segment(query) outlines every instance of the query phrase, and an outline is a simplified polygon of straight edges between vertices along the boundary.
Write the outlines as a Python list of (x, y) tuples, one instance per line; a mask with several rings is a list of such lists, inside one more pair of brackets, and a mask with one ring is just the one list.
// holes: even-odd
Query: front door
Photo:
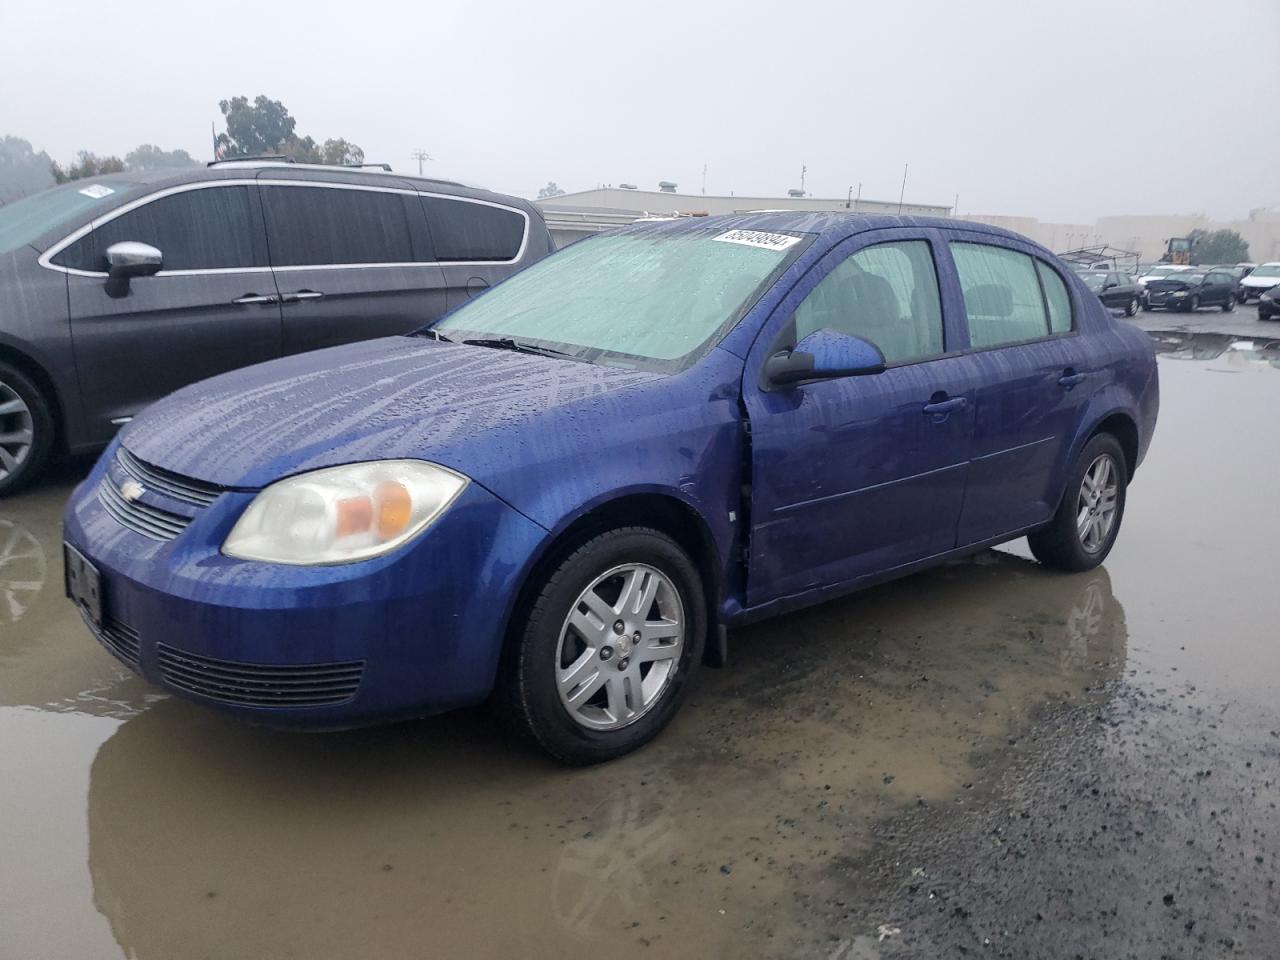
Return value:
[[(954, 548), (973, 425), (974, 379), (968, 357), (949, 356), (934, 248), (941, 240), (934, 231), (894, 230), (864, 233), (836, 247), (779, 306), (750, 353), (744, 387), (751, 434), (752, 484), (748, 603), (755, 605), (818, 588), (856, 581)], [(758, 380), (765, 359), (823, 327), (861, 336), (877, 344), (886, 357), (887, 370), (876, 375), (808, 383), (772, 390)]]
[[(69, 266), (68, 293), (72, 337), (89, 441), (106, 442), (118, 427), (151, 402), (183, 386), (220, 373), (281, 356), (281, 316), (276, 287), (268, 264), (255, 185), (214, 180), (164, 191), (103, 220), (59, 258)], [(105, 262), (106, 247), (121, 241), (141, 241), (161, 250), (164, 266), (158, 274), (124, 281), (107, 278)]]

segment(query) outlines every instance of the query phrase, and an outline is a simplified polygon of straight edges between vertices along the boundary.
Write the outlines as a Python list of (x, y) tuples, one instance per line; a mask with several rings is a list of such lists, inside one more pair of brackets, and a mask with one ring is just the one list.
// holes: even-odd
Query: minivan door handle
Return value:
[(306, 300), (318, 300), (325, 296), (323, 292), (308, 290), (304, 290), (291, 293), (282, 294), (281, 302), (285, 303), (296, 302)]
[(936, 400), (927, 404), (923, 408), (923, 413), (927, 415), (944, 415), (956, 410), (963, 408), (967, 403), (967, 398), (962, 396), (952, 398)]
[(260, 304), (264, 305), (277, 303), (277, 297), (270, 295), (259, 295), (251, 293), (232, 300), (232, 303), (238, 305)]
[(1069, 390), (1087, 379), (1088, 374), (1084, 373), (1078, 373), (1074, 369), (1069, 367), (1064, 370), (1063, 374), (1058, 380), (1059, 385)]

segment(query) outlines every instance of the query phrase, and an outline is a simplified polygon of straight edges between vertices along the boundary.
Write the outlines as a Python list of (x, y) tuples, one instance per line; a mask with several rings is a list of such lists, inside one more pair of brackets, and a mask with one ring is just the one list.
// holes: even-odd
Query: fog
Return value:
[(1108, 214), (1201, 212), (1225, 219), (1280, 201), (1280, 55), (1280, 5), (1273, 0), (1221, 2), (1006, 2), (645, 3), (181, 3), (125, 5), (0, 0), (0, 128), (65, 163), (80, 149), (122, 155), (143, 141), (209, 158), (219, 99), (262, 93), (286, 103), (304, 135), (353, 139), (371, 160), (417, 172), (412, 150), (428, 150), (427, 172), (532, 197), (549, 179), (568, 191), (624, 181), (652, 189), (659, 179), (675, 180), (686, 193), (707, 193), (777, 195), (804, 182), (813, 195), (896, 198), (908, 162), (907, 200), (959, 205), (959, 211), (1081, 221)]

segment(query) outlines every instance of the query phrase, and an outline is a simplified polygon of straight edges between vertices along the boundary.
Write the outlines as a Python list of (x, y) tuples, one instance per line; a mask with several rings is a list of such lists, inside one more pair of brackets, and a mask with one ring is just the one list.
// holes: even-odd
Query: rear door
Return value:
[(274, 174), (259, 179), (272, 267), (283, 311), (283, 353), (291, 354), (349, 342), (410, 332), (442, 316), (447, 306), (443, 274), (434, 257), (415, 191), (404, 187), (283, 178)]
[(447, 194), (423, 192), (420, 196), (436, 255), (442, 269), (447, 290), (447, 307), (450, 311), (520, 269), (530, 242), (531, 217), (522, 209), (493, 201)]
[(1205, 287), (1205, 294), (1202, 298), (1202, 302), (1209, 304), (1225, 304), (1229, 296), (1233, 293), (1234, 281), (1230, 275), (1222, 271), (1212, 271), (1207, 275)]
[(1032, 248), (991, 236), (955, 231), (949, 246), (961, 287), (972, 358), (980, 365), (982, 382), (977, 389), (972, 458), (958, 532), (959, 545), (985, 541), (1047, 520), (1056, 508), (1055, 496), (1068, 444), (1097, 380), (1075, 324), (1072, 294), (1056, 268), (1038, 257)]
[[(281, 351), (281, 312), (267, 254), (256, 187), (252, 181), (221, 180), (183, 185), (156, 193), (103, 216), (90, 232), (53, 258), (53, 263), (67, 270), (70, 323), (89, 443), (102, 442), (149, 403), (182, 386), (236, 368), (278, 357)], [(107, 278), (105, 259), (106, 248), (119, 241), (138, 241), (157, 247), (163, 255), (163, 269), (155, 275), (123, 281)]]

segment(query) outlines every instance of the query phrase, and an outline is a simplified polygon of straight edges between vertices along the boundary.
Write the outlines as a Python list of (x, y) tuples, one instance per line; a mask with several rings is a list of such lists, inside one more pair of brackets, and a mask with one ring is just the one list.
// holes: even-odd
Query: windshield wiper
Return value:
[(412, 335), (417, 336), (428, 337), (439, 342), (451, 343), (455, 342), (448, 337), (429, 327), (428, 329), (420, 330)]
[(460, 341), (466, 345), (494, 348), (551, 357), (571, 359), (581, 359), (569, 353), (552, 348), (526, 343), (509, 338), (471, 338)]

